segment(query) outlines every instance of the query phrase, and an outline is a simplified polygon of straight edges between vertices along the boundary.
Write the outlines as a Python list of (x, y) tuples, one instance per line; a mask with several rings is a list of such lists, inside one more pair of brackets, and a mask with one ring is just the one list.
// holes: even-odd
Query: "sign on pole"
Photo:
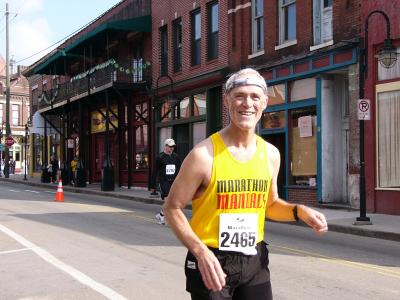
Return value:
[(358, 120), (370, 120), (371, 118), (371, 117), (370, 110), (371, 112), (370, 104), (370, 100), (368, 99), (359, 99), (357, 102)]
[(5, 139), (5, 144), (7, 148), (13, 147), (12, 146), (15, 142), (12, 136), (7, 136)]

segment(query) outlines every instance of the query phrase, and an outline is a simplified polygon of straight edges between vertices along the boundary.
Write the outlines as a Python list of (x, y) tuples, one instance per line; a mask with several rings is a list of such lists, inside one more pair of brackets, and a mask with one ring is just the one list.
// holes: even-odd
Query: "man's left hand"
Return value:
[(313, 228), (316, 233), (321, 234), (326, 233), (328, 230), (328, 225), (325, 216), (321, 213), (311, 208), (307, 207), (303, 205), (299, 205), (298, 208), (298, 213), (299, 219), (300, 219), (312, 228)]

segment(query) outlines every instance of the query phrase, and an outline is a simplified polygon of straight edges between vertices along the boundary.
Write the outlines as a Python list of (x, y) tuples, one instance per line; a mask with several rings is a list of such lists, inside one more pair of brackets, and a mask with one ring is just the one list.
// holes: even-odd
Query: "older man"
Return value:
[[(230, 77), (225, 84), (224, 102), (228, 109), (231, 123), (225, 128), (200, 143), (188, 154), (174, 183), (164, 207), (164, 212), (168, 222), (177, 236), (189, 250), (185, 262), (186, 288), (193, 299), (272, 299), (272, 295), (268, 265), (268, 251), (264, 240), (264, 230), (265, 218), (281, 221), (302, 220), (319, 233), (327, 232), (327, 225), (324, 215), (315, 210), (302, 205), (289, 204), (278, 197), (277, 186), (277, 179), (280, 163), (280, 155), (277, 149), (255, 134), (255, 128), (267, 104), (267, 88), (264, 78), (254, 69), (243, 69)], [(190, 224), (182, 211), (191, 200), (193, 210)]]

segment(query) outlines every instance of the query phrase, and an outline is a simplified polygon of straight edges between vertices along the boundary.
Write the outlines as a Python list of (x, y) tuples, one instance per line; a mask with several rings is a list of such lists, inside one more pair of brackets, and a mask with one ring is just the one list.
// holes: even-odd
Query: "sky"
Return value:
[[(9, 14), (9, 57), (15, 61), (15, 65), (21, 65), (28, 66), (32, 64), (59, 45), (59, 43), (46, 50), (44, 50), (58, 41), (63, 40), (72, 33), (96, 18), (119, 2), (121, 0), (13, 0), (0, 0), (0, 54), (5, 60), (6, 54), (6, 20), (5, 16), (6, 6), (8, 2)], [(39, 52), (41, 52), (33, 57), (29, 57)]]

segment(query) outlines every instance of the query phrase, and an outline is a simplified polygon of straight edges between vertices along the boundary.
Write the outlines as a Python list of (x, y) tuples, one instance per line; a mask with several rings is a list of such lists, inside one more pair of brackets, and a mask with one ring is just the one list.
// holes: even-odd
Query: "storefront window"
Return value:
[(161, 116), (161, 122), (167, 122), (172, 120), (172, 108), (170, 104), (166, 99), (163, 103), (161, 107), (161, 113), (160, 118)]
[(263, 113), (262, 117), (261, 122), (262, 129), (275, 129), (284, 128), (286, 123), (285, 112), (286, 111), (276, 111), (278, 112), (274, 112), (266, 113), (268, 112)]
[(206, 122), (199, 122), (193, 124), (193, 146), (194, 146), (206, 138)]
[(283, 104), (285, 101), (286, 96), (285, 89), (285, 84), (280, 84), (276, 85), (268, 87), (268, 106), (280, 104)]
[(314, 98), (316, 97), (316, 80), (313, 78), (308, 78), (306, 79), (298, 80), (290, 82), (289, 85), (290, 101), (296, 101)]
[(34, 134), (34, 157), (34, 171), (39, 172), (37, 171), (41, 171), (42, 167), (42, 144), (43, 140), (42, 136), (38, 134)]
[(148, 124), (145, 122), (148, 121), (148, 106), (147, 102), (144, 102), (136, 104), (135, 109), (135, 115), (134, 128), (136, 128), (135, 133), (135, 170), (147, 169), (148, 167)]
[(290, 128), (290, 169), (289, 184), (293, 185), (316, 186), (317, 180), (317, 146), (316, 113), (315, 106), (311, 108), (305, 108), (293, 110), (290, 111), (290, 120), (289, 124)]
[(385, 91), (379, 92), (379, 87), (378, 85), (377, 102), (378, 117), (377, 122), (377, 131), (378, 137), (377, 150), (378, 186), (381, 188), (400, 188), (400, 157), (399, 153), (400, 145), (400, 126), (399, 122), (400, 118), (400, 90)]
[(194, 108), (193, 115), (195, 116), (206, 115), (206, 94), (204, 93), (200, 94), (198, 94), (193, 96), (194, 100)]
[(180, 101), (179, 105), (180, 113), (179, 112), (180, 118), (186, 118), (190, 117), (190, 98), (188, 97), (186, 97)]

